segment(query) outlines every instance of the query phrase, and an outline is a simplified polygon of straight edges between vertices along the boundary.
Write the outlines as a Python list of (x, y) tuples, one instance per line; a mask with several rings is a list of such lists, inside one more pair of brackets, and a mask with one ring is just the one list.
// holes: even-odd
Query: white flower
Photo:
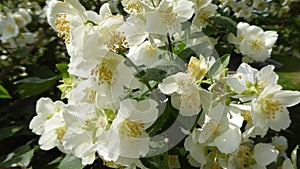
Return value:
[(79, 103), (75, 105), (70, 105), (66, 106), (65, 111), (64, 109), (63, 115), (65, 122), (68, 127), (68, 131), (66, 132), (64, 137), (62, 141), (65, 149), (70, 150), (75, 155), (83, 160), (82, 162), (84, 165), (93, 163), (95, 159), (96, 148), (98, 139), (103, 136), (104, 131), (108, 128), (108, 121), (107, 117), (103, 111), (96, 108), (93, 104), (85, 103)]
[(171, 35), (177, 32), (181, 32), (181, 27), (180, 23), (186, 21), (191, 18), (194, 12), (193, 8), (191, 7), (195, 4), (190, 1), (186, 0), (181, 0), (173, 1), (163, 0), (155, 10), (148, 12), (145, 14), (146, 22), (146, 31), (150, 33), (153, 33), (162, 35), (166, 35), (168, 33)]
[(208, 110), (209, 107), (211, 102), (212, 94), (209, 92), (203, 89), (198, 88), (195, 78), (191, 77), (190, 76), (189, 74), (180, 72), (176, 74), (168, 77), (163, 80), (163, 82), (158, 85), (158, 87), (164, 94), (171, 95), (171, 99), (172, 105), (174, 108), (178, 109), (180, 114), (186, 116), (191, 116), (196, 115), (200, 112), (201, 108), (204, 108), (204, 110)]
[(136, 65), (144, 65), (148, 67), (149, 67), (154, 63), (159, 60), (159, 55), (163, 53), (155, 44), (151, 44), (150, 41), (146, 41), (141, 44), (142, 45), (136, 46), (134, 46), (129, 49), (129, 54), (128, 52), (127, 57), (131, 59)]
[(239, 24), (238, 22), (237, 29), (237, 36), (235, 37), (236, 36), (231, 33), (229, 34), (228, 39), (229, 42), (235, 44), (238, 49), (238, 54), (239, 52), (239, 48), (240, 44), (244, 39), (246, 35), (245, 36), (246, 31), (250, 25), (249, 24), (244, 22), (240, 22)]
[(149, 149), (150, 138), (149, 137), (145, 130), (153, 124), (157, 118), (158, 114), (157, 105), (158, 105), (154, 100), (148, 99), (138, 102), (132, 99), (125, 99), (120, 104), (120, 108), (116, 117), (113, 121), (110, 130), (106, 133), (105, 140), (101, 140), (101, 144), (98, 145), (98, 154), (108, 161), (116, 161), (119, 157), (136, 158), (143, 157), (148, 153)]
[(242, 54), (247, 56), (256, 61), (264, 61), (268, 58), (269, 58), (273, 47), (277, 39), (278, 35), (275, 31), (268, 31), (264, 32), (260, 27), (254, 26), (249, 26), (246, 32), (244, 33), (247, 35), (241, 43), (240, 46), (240, 50)]
[(240, 126), (241, 128), (243, 122), (243, 118), (237, 114), (236, 114), (229, 109), (223, 105), (219, 103), (218, 105), (211, 109), (209, 113), (206, 115), (204, 124), (202, 127), (201, 132), (198, 139), (199, 143), (207, 143), (207, 145), (212, 146), (216, 146), (221, 152), (226, 154), (234, 152), (239, 146), (242, 139), (241, 135)]
[(42, 98), (37, 101), (36, 109), (37, 115), (31, 121), (29, 125), (29, 128), (35, 133), (41, 136), (39, 140), (39, 144), (41, 145), (41, 149), (46, 150), (53, 149), (56, 145), (61, 151), (65, 151), (61, 145), (62, 145), (62, 140), (67, 129), (67, 127), (65, 124), (62, 114), (62, 112), (64, 108), (64, 103), (60, 101), (52, 102), (52, 100), (48, 98)]
[(275, 146), (275, 147), (279, 152), (279, 156), (287, 157), (285, 152), (287, 149), (288, 148), (288, 144), (287, 139), (283, 136), (275, 136), (273, 137), (272, 138), (272, 142), (271, 144)]
[(195, 9), (195, 16), (192, 22), (195, 25), (200, 28), (204, 28), (206, 27), (208, 18), (215, 15), (217, 13), (216, 9), (217, 11), (217, 6), (215, 4), (209, 3), (210, 4), (205, 4), (199, 8), (197, 9)]
[(261, 62), (264, 61), (269, 58), (272, 50), (272, 48), (277, 40), (278, 36), (278, 34), (274, 31), (264, 31), (259, 27), (252, 25), (251, 26), (247, 23), (240, 22), (237, 26), (237, 37), (236, 37), (232, 34), (228, 35), (228, 40), (229, 42), (234, 44), (237, 48), (237, 52), (239, 52), (245, 56), (244, 61), (248, 61), (250, 62), (257, 61)]
[(193, 160), (197, 161), (197, 163), (204, 164), (206, 163), (205, 145), (198, 142), (199, 134), (200, 136), (201, 131), (197, 129), (194, 129), (192, 133), (187, 137), (184, 143), (184, 146), (187, 151), (189, 151), (190, 155), (187, 157), (191, 156), (189, 159), (189, 163), (194, 166), (197, 167), (199, 167), (199, 165), (193, 163)]
[(282, 87), (278, 85), (269, 86), (264, 89), (260, 95), (251, 102), (252, 109), (251, 111), (251, 115), (254, 125), (262, 129), (266, 129), (269, 127), (274, 130), (277, 131), (288, 128), (291, 122), (288, 111), (286, 107), (289, 107), (298, 104), (300, 101), (300, 92), (296, 91), (282, 90), (281, 91)]
[(274, 71), (275, 67), (273, 65), (269, 65), (263, 68), (259, 71), (253, 68), (249, 65), (245, 63), (242, 63), (237, 70), (236, 74), (230, 75), (229, 75), (227, 79), (227, 83), (233, 90), (235, 92), (241, 95), (235, 96), (236, 97), (243, 101), (247, 101), (251, 100), (259, 94), (268, 86), (272, 85), (276, 85), (278, 80), (278, 76)]
[(1, 41), (4, 41), (17, 36), (19, 33), (19, 29), (15, 21), (12, 17), (8, 16), (8, 17), (1, 21), (0, 24), (0, 28), (1, 38), (0, 36)]
[(24, 27), (26, 25), (32, 21), (31, 15), (29, 14), (27, 10), (23, 8), (19, 8), (17, 12), (13, 14), (14, 19), (16, 23), (20, 29)]

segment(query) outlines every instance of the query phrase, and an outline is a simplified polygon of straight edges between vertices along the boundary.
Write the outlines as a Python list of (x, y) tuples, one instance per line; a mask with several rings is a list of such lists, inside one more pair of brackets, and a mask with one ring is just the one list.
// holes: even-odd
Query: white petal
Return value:
[(254, 148), (254, 152), (252, 156), (256, 161), (257, 163), (257, 165), (261, 165), (265, 166), (276, 160), (279, 153), (277, 150), (275, 150), (274, 146), (269, 144), (263, 143), (258, 143)]
[(269, 122), (270, 128), (276, 131), (280, 131), (282, 129), (284, 130), (288, 128), (291, 122), (291, 119), (290, 119), (288, 110), (284, 107), (282, 109), (282, 113), (280, 110), (276, 112), (275, 113), (275, 118), (270, 118)]
[(279, 92), (277, 92), (275, 93), (273, 97), (273, 98), (277, 100), (282, 104), (287, 107), (290, 107), (295, 105), (299, 103), (300, 101), (300, 92), (298, 91), (291, 91), (287, 90), (283, 90)]
[(213, 145), (217, 146), (218, 149), (222, 152), (226, 154), (231, 153), (238, 149), (239, 146), (242, 139), (240, 130), (238, 129), (240, 128), (231, 128), (216, 138), (214, 140)]
[(176, 82), (175, 76), (170, 76), (166, 78), (165, 78), (162, 83), (159, 84), (158, 87), (163, 93), (169, 95), (175, 92), (178, 92), (179, 90), (179, 88)]

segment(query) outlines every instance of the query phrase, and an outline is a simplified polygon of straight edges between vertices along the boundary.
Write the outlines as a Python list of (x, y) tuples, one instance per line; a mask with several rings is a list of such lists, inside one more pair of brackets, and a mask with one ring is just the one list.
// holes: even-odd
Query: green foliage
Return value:
[(12, 98), (8, 91), (1, 85), (0, 86), (0, 98)]

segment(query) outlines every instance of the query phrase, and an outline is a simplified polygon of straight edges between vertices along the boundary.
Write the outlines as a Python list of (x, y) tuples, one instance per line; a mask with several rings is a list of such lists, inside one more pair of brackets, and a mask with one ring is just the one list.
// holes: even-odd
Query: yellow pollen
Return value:
[(239, 167), (243, 168), (247, 166), (248, 164), (248, 158), (252, 155), (251, 150), (248, 146), (240, 146), (239, 153), (238, 151), (237, 158), (237, 162), (239, 166)]
[(70, 42), (70, 23), (67, 19), (66, 16), (67, 18), (66, 14), (56, 14), (57, 19), (55, 20), (55, 24), (58, 31), (57, 37), (58, 36), (60, 38), (64, 39), (66, 44), (69, 44)]
[(241, 116), (245, 117), (244, 118), (244, 120), (248, 121), (246, 122), (251, 122), (252, 120), (251, 116), (250, 111), (246, 110), (242, 110), (241, 112)]
[(141, 14), (143, 11), (142, 3), (138, 1), (133, 1), (135, 2), (127, 2), (125, 5), (125, 10), (126, 10), (130, 13), (136, 15)]
[(120, 126), (119, 131), (122, 134), (130, 138), (130, 137), (134, 137), (134, 138), (138, 136), (141, 136), (144, 131), (145, 126), (144, 125), (140, 120), (134, 121), (130, 121), (129, 119), (125, 119)]
[(240, 42), (244, 39), (244, 34), (242, 33), (238, 33), (237, 38)]
[(205, 10), (204, 11), (200, 11), (202, 12), (197, 16), (199, 17), (197, 17), (200, 22), (204, 22), (209, 18), (210, 14), (210, 12)]
[(280, 152), (285, 152), (286, 149), (284, 144), (278, 144), (274, 147)]
[(283, 107), (281, 103), (280, 104), (278, 100), (274, 101), (270, 99), (265, 98), (265, 99), (262, 100), (262, 108), (265, 114), (270, 118), (276, 119), (275, 118), (275, 114), (277, 111), (281, 111), (281, 112), (283, 111)]
[(152, 57), (156, 56), (158, 52), (157, 51), (152, 45), (147, 45), (146, 44), (145, 49), (146, 47), (145, 54), (147, 57)]
[(115, 163), (112, 161), (107, 161), (103, 160), (103, 165), (109, 167), (121, 169), (124, 169), (124, 167), (120, 165)]
[(62, 140), (65, 133), (67, 129), (67, 126), (65, 125), (61, 127), (55, 129), (57, 135), (57, 139), (60, 143), (61, 144), (62, 144)]
[(114, 60), (111, 60), (103, 58), (100, 64), (96, 64), (98, 65), (91, 71), (91, 75), (92, 75), (96, 76), (98, 81), (98, 85), (100, 85), (104, 83), (105, 82), (111, 86), (113, 85), (113, 78), (115, 71), (115, 70), (117, 66)]
[(260, 93), (264, 90), (265, 86), (265, 85), (264, 81), (260, 81), (260, 83), (259, 81), (256, 87), (257, 91)]
[(126, 51), (129, 47), (127, 40), (126, 42), (126, 38), (124, 34), (125, 33), (115, 32), (114, 31), (109, 33), (108, 34), (108, 35), (106, 43), (105, 43), (109, 50), (113, 52), (118, 52), (118, 50), (121, 50), (122, 52)]
[(177, 14), (173, 13), (168, 13), (164, 15), (163, 16), (163, 25), (164, 23), (167, 27), (167, 29), (171, 29), (172, 27), (172, 26), (176, 25), (177, 21)]
[(5, 30), (8, 32), (13, 33), (15, 29), (13, 25), (9, 24), (5, 25)]
[(253, 49), (257, 49), (262, 48), (263, 42), (261, 38), (259, 38), (257, 39), (253, 41), (252, 40), (251, 47)]

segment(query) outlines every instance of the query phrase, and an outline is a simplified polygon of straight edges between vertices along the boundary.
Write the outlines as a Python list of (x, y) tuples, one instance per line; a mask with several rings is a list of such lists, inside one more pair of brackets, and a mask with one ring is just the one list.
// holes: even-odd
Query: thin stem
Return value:
[(174, 59), (173, 54), (172, 45), (169, 33), (167, 33), (168, 47), (169, 52), (170, 56), (170, 60), (173, 60)]
[(194, 129), (197, 125), (199, 119), (203, 111), (203, 107), (201, 110), (197, 115), (195, 122), (190, 130), (190, 133), (192, 133)]
[[(124, 57), (131, 65), (132, 65), (139, 75), (141, 75), (141, 71), (140, 70), (131, 60), (132, 59), (130, 59), (121, 51), (120, 51), (117, 53)], [(147, 80), (145, 79), (141, 76), (140, 77), (140, 81), (144, 83), (151, 92), (153, 89)]]
[(157, 7), (156, 6), (153, 0), (151, 0), (151, 2), (153, 6), (153, 7)]

